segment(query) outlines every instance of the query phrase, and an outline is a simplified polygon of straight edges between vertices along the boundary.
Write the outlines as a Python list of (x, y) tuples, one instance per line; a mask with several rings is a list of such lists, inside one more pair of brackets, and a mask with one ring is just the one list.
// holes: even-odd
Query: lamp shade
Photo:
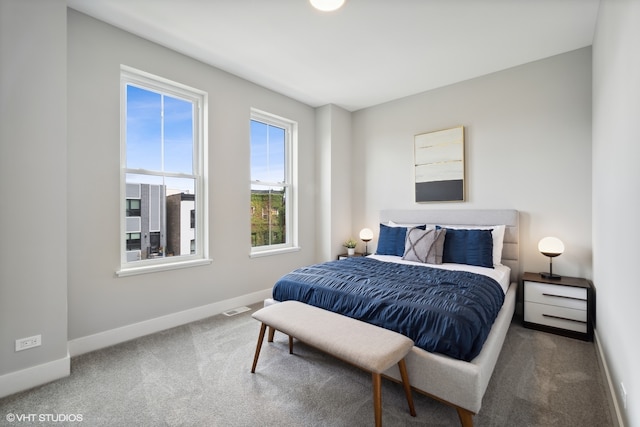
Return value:
[(360, 239), (366, 242), (370, 241), (373, 237), (373, 233), (371, 229), (365, 228), (361, 230), (359, 234)]
[(310, 0), (311, 5), (318, 10), (327, 12), (336, 10), (340, 8), (344, 4), (345, 0)]
[(557, 238), (553, 237), (545, 237), (539, 241), (538, 246), (539, 251), (544, 255), (550, 257), (554, 257), (559, 255), (563, 253), (565, 248), (563, 242)]

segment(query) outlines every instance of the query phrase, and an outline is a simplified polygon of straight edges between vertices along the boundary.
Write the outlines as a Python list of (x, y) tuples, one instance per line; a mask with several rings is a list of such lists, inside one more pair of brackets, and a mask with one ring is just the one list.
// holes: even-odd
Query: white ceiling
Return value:
[(315, 107), (332, 103), (352, 111), (454, 83), (591, 45), (600, 0), (347, 0), (343, 8), (335, 12), (319, 12), (312, 8), (307, 0), (68, 0), (69, 7)]

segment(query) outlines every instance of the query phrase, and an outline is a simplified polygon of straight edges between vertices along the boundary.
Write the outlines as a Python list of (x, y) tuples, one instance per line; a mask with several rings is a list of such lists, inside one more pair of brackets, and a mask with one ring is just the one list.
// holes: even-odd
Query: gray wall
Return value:
[[(0, 376), (26, 368), (50, 363), (41, 379), (51, 379), (69, 368), (67, 356), (67, 216), (66, 101), (66, 2), (62, 0), (2, 0), (0, 4), (0, 119), (0, 192), (2, 199), (2, 210), (0, 216), (0, 234), (2, 241), (0, 252)], [(15, 353), (15, 339), (42, 334), (42, 346)], [(0, 394), (13, 379), (6, 377), (0, 383)]]
[[(69, 137), (68, 144), (69, 252), (69, 338), (74, 339), (201, 306), (269, 289), (277, 278), (292, 268), (315, 261), (315, 172), (314, 157), (315, 111), (310, 107), (142, 39), (69, 9), (68, 25)], [(119, 221), (119, 79), (120, 63), (206, 91), (209, 95), (209, 171), (210, 253), (214, 263), (207, 266), (118, 278), (114, 274), (119, 265), (120, 226)], [(250, 259), (249, 170), (249, 120), (252, 107), (297, 121), (299, 125), (298, 165), (299, 184), (300, 252)]]
[[(554, 270), (561, 274), (592, 278), (591, 247), (591, 49), (585, 48), (496, 73), (359, 111), (353, 114), (353, 220), (355, 229), (365, 226), (378, 230), (378, 211), (387, 208), (514, 208), (521, 212), (521, 257), (523, 271), (543, 271), (548, 269), (548, 259), (537, 251), (537, 242), (548, 235), (559, 237), (565, 244), (567, 252), (554, 260)], [(416, 134), (458, 126), (465, 125), (465, 147), (467, 202), (416, 204), (414, 200), (413, 140)]]
[[(602, 0), (593, 48), (593, 223), (594, 281), (597, 287), (597, 336), (602, 345), (622, 413), (626, 415), (626, 426), (640, 426), (640, 366), (637, 361), (640, 348), (638, 337), (640, 289), (637, 268), (640, 257), (640, 228), (638, 221), (640, 214), (640, 150), (638, 127), (640, 116), (640, 50), (638, 44), (640, 37), (640, 2), (623, 0)], [(627, 409), (623, 409), (620, 388), (621, 381), (627, 390)]]

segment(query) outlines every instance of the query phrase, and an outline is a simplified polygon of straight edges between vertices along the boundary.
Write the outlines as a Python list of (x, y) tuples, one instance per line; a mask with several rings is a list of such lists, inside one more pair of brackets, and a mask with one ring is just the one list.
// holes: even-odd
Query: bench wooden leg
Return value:
[(412, 393), (407, 371), (406, 366), (405, 360), (401, 359), (398, 363), (399, 368), (405, 393), (409, 407), (410, 412), (411, 416), (415, 417), (416, 413), (412, 397)]
[(375, 427), (382, 427), (382, 407), (381, 384), (381, 374), (373, 372), (372, 374), (373, 390), (374, 415), (375, 419)]
[(474, 413), (470, 411), (463, 408), (457, 407), (456, 408), (462, 427), (473, 427), (473, 419)]
[(276, 329), (270, 326), (269, 327), (268, 342), (273, 342)]
[(267, 325), (263, 323), (262, 322), (257, 344), (253, 363), (251, 371), (251, 373), (255, 373), (255, 371), (259, 356), (261, 348), (264, 338), (265, 332)]
[(288, 337), (289, 341), (289, 354), (293, 354), (293, 338), (290, 334)]

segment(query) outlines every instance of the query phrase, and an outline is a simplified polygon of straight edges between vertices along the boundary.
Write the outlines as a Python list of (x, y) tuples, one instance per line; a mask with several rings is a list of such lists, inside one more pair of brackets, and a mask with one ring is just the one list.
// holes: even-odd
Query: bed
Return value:
[[(480, 411), (483, 398), (501, 349), (515, 309), (517, 284), (519, 273), (519, 216), (517, 210), (385, 210), (380, 213), (380, 231), (377, 254), (359, 262), (352, 259), (353, 273), (345, 273), (343, 269), (352, 268), (343, 261), (326, 262), (327, 278), (315, 279), (317, 284), (296, 283), (300, 274), (307, 275), (305, 270), (292, 272), (280, 279), (274, 288), (274, 298), (265, 301), (265, 306), (281, 300), (295, 299), (376, 324), (380, 321), (371, 312), (386, 318), (408, 318), (433, 315), (420, 308), (410, 313), (403, 307), (372, 309), (361, 309), (365, 304), (356, 296), (347, 296), (345, 288), (361, 289), (364, 294), (379, 276), (364, 278), (358, 270), (378, 271), (376, 265), (383, 265), (379, 277), (402, 271), (430, 271), (426, 275), (447, 284), (453, 281), (451, 270), (464, 270), (460, 275), (473, 279), (480, 284), (460, 286), (466, 293), (449, 298), (464, 300), (470, 298), (468, 289), (487, 289), (476, 303), (477, 310), (472, 306), (462, 309), (452, 308), (470, 314), (466, 327), (447, 333), (449, 325), (441, 326), (441, 334), (448, 334), (444, 345), (421, 339), (422, 332), (411, 335), (414, 326), (394, 325), (390, 327), (412, 338), (416, 344), (405, 359), (412, 386), (415, 390), (454, 407), (457, 411), (462, 425), (468, 427), (473, 425), (473, 416)], [(443, 229), (450, 238), (467, 237), (466, 232), (492, 242), (479, 250), (483, 261), (472, 266), (448, 262), (433, 266), (433, 253), (429, 264), (417, 262), (405, 253), (405, 259), (397, 254), (399, 248), (388, 248), (390, 233), (405, 233), (412, 229), (412, 236), (435, 236), (431, 230)], [(466, 335), (480, 336), (480, 342), (464, 341), (451, 345), (449, 336)], [(405, 299), (409, 308), (417, 297), (403, 294), (408, 286), (402, 285), (398, 291), (398, 304)], [(338, 267), (335, 289), (319, 290)], [(429, 317), (417, 317), (418, 324), (431, 323), (439, 325), (447, 322)], [(396, 366), (384, 373), (388, 377), (399, 382), (401, 377)], [(375, 291), (374, 299), (389, 301), (389, 290)], [(478, 323), (486, 317), (488, 326), (479, 325), (477, 330), (467, 332), (468, 326)], [(457, 260), (456, 255), (450, 252), (443, 257), (445, 261)], [(488, 266), (487, 256), (495, 265)], [(422, 233), (414, 227), (426, 228)], [(354, 277), (352, 284), (345, 277)], [(313, 286), (313, 293), (304, 287)], [(441, 311), (441, 305), (431, 311)], [(319, 265), (312, 269), (326, 267)]]

